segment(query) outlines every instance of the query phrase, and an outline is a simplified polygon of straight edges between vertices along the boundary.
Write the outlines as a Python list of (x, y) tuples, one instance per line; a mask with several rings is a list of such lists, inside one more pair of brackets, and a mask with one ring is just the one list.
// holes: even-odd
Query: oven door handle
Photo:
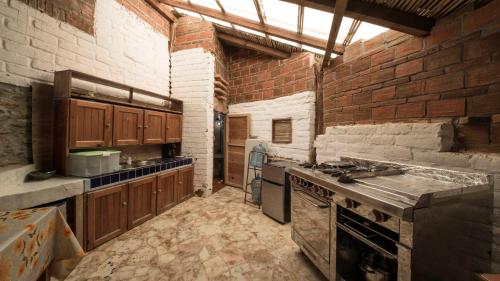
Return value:
[[(331, 206), (328, 204), (316, 204), (313, 200), (308, 198), (309, 197), (311, 197), (304, 192), (300, 190), (294, 189), (294, 190), (297, 194), (295, 195), (302, 199), (308, 202), (314, 206), (321, 209), (325, 208), (329, 208)], [(300, 194), (305, 194), (303, 195), (298, 195)]]

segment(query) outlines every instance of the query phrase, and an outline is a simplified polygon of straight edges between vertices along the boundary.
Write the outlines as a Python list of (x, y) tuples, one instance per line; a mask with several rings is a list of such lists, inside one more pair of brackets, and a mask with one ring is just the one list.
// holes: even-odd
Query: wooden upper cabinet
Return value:
[(130, 107), (118, 106), (114, 106), (113, 138), (113, 143), (115, 146), (128, 145), (135, 145), (142, 144), (143, 136), (143, 120), (144, 110)]
[(144, 133), (143, 144), (158, 144), (165, 143), (166, 121), (166, 114), (162, 112), (146, 110), (144, 112)]
[(112, 142), (112, 130), (113, 106), (108, 104), (72, 99), (70, 101), (70, 115), (69, 138), (69, 148), (87, 148), (105, 146), (111, 146)]
[(182, 141), (182, 115), (177, 114), (167, 113), (167, 117), (166, 128), (167, 126), (166, 135), (166, 143), (177, 143)]
[(166, 173), (158, 175), (157, 186), (157, 215), (167, 210), (176, 205), (177, 201), (178, 171), (171, 171)]
[(87, 240), (87, 250), (90, 250), (123, 233), (127, 230), (127, 184), (123, 184), (101, 190), (86, 194), (87, 206), (87, 220), (86, 224)]
[(128, 196), (129, 200), (128, 209), (128, 229), (131, 229), (154, 217), (156, 213), (156, 204), (157, 182), (157, 176), (152, 176), (140, 180), (134, 181), (129, 183), (128, 190)]
[(193, 194), (194, 190), (194, 169), (191, 165), (191, 167), (188, 167), (179, 169), (178, 180), (178, 202), (181, 202), (189, 198)]

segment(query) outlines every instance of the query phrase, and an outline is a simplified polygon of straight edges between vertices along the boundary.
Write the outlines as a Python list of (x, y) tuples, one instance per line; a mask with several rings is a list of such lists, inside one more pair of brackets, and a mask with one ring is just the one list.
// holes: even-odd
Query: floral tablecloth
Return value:
[(79, 262), (83, 256), (84, 252), (60, 211), (54, 207), (49, 207), (5, 212), (0, 212), (0, 281), (27, 281), (36, 280), (43, 271), (50, 265), (51, 267), (49, 271), (52, 277), (63, 280)]

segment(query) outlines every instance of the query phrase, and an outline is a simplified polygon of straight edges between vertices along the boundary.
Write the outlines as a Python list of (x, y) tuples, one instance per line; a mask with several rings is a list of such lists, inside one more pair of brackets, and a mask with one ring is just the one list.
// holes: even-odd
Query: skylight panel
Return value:
[(352, 24), (353, 20), (352, 18), (344, 17), (343, 16), (341, 25), (336, 39), (336, 42), (342, 44), (345, 39), (346, 38)]
[(220, 0), (221, 3), (227, 13), (236, 15), (250, 19), (255, 21), (259, 21), (258, 15), (253, 1), (251, 0)]
[(304, 28), (303, 33), (312, 36), (320, 38), (326, 40), (328, 39), (331, 26), (333, 18), (333, 14), (326, 12), (306, 7), (304, 10)]
[(263, 0), (264, 11), (266, 18), (266, 22), (271, 25), (287, 29), (296, 32), (297, 30), (298, 6), (294, 4), (276, 0)]
[(250, 29), (237, 25), (234, 25), (236, 29), (249, 33), (260, 36), (265, 37), (265, 34), (264, 33), (260, 32)]
[(292, 41), (288, 40), (273, 36), (270, 36), (271, 39), (279, 42), (293, 46), (297, 47), (297, 43), (296, 43)]
[[(325, 51), (317, 48), (312, 47), (307, 45), (303, 45), (302, 47), (303, 49), (311, 52), (317, 54), (324, 56), (325, 55)], [(333, 58), (337, 57), (337, 55), (332, 53), (331, 56), (331, 58)]]
[(388, 30), (387, 28), (372, 24), (366, 22), (362, 22), (351, 42), (355, 42), (361, 39), (366, 40), (368, 40)]
[(186, 14), (186, 15), (195, 17), (199, 19), (201, 19), (200, 15), (197, 13), (196, 13), (186, 10), (179, 8), (173, 8), (177, 11), (182, 14)]
[(220, 11), (220, 9), (215, 1), (216, 0), (190, 0), (191, 3), (194, 4), (206, 7)]
[(229, 27), (231, 27), (231, 24), (225, 21), (224, 21), (217, 19), (204, 15), (203, 18), (208, 21), (224, 26)]

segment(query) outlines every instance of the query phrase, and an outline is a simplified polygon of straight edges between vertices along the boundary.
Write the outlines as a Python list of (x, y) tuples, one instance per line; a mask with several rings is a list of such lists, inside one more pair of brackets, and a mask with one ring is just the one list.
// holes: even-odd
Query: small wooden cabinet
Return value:
[(194, 169), (191, 165), (191, 167), (188, 167), (180, 169), (178, 173), (178, 191), (177, 189), (178, 195), (178, 202), (181, 202), (191, 197), (194, 191), (194, 187), (193, 183), (194, 177)]
[(151, 176), (140, 180), (134, 181), (129, 183), (128, 190), (128, 229), (131, 229), (154, 217), (156, 213), (156, 183), (157, 179), (156, 176)]
[(160, 144), (165, 143), (166, 121), (166, 114), (163, 112), (154, 111), (148, 110), (144, 110), (144, 131), (143, 136), (144, 134), (143, 143), (146, 144)]
[(113, 109), (112, 105), (97, 102), (83, 101), (85, 100), (70, 99), (70, 115), (69, 138), (69, 148), (86, 148), (106, 146), (112, 146), (112, 131)]
[(177, 114), (167, 113), (166, 132), (166, 143), (178, 143), (182, 141), (182, 115)]
[(167, 172), (158, 176), (157, 185), (157, 200), (156, 213), (157, 215), (175, 206), (178, 200), (177, 199), (178, 171), (170, 171), (172, 172)]
[(116, 186), (101, 190), (86, 194), (87, 208), (86, 228), (87, 244), (87, 249), (92, 249), (118, 236), (127, 230), (127, 188), (128, 184), (121, 184)]
[(143, 137), (143, 115), (144, 111), (141, 109), (129, 107), (121, 106), (114, 106), (113, 138), (113, 145), (117, 146), (126, 145), (138, 145), (142, 143)]

